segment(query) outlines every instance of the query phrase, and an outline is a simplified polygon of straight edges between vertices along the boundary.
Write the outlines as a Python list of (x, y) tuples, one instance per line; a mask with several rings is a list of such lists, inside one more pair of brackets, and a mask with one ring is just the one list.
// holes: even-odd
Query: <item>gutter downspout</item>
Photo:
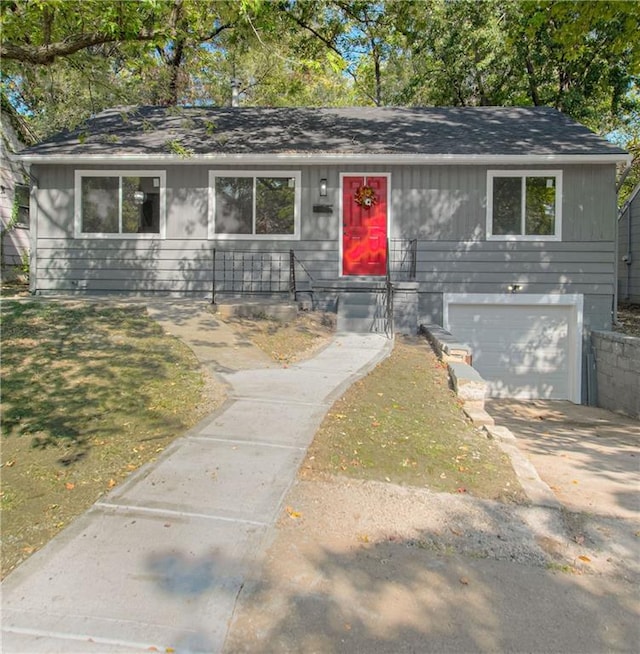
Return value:
[[(619, 247), (619, 225), (621, 220), (626, 216), (627, 221), (626, 238), (626, 253), (622, 255), (621, 259), (622, 263), (626, 264), (625, 285), (625, 295), (623, 299), (628, 301), (630, 299), (631, 287), (631, 266), (633, 262), (632, 241), (633, 230), (632, 223), (634, 216), (632, 209), (636, 198), (640, 192), (640, 184), (634, 190), (623, 207), (618, 211), (618, 233), (617, 250)], [(618, 267), (621, 261), (618, 260)], [(615, 254), (618, 258), (619, 253)]]
[[(619, 258), (619, 224), (624, 212), (619, 210), (615, 233), (615, 252), (614, 256), (615, 268), (615, 278), (613, 298), (612, 317), (613, 325), (617, 324), (617, 310), (619, 298), (618, 281), (620, 259)], [(616, 197), (618, 197), (623, 184), (633, 167), (634, 159), (629, 157), (625, 167), (616, 185)], [(629, 217), (629, 230), (627, 242), (627, 256), (622, 258), (625, 263), (630, 262), (630, 215)], [(630, 265), (627, 265), (627, 297), (628, 299), (629, 287)]]
[(634, 203), (633, 202), (628, 205), (627, 250), (625, 263), (627, 268), (626, 283), (626, 299), (629, 300), (631, 295), (631, 276), (632, 254), (632, 226), (633, 216), (632, 211)]

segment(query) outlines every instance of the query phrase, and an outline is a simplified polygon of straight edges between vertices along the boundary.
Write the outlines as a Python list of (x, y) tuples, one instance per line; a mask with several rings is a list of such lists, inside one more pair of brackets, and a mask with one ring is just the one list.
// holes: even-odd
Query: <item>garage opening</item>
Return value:
[(444, 294), (444, 327), (458, 340), (472, 349), (474, 367), (488, 383), (490, 397), (525, 399), (564, 399), (581, 403), (581, 384), (583, 295), (491, 294)]

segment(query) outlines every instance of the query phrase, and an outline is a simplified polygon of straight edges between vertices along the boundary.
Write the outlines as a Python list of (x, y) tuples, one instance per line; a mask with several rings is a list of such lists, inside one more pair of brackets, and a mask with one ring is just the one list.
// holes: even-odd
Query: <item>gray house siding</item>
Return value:
[[(77, 239), (73, 238), (74, 167), (37, 165), (37, 263), (33, 280), (34, 290), (41, 292), (86, 290), (90, 292), (187, 293), (205, 297), (212, 292), (213, 249), (217, 252), (216, 275), (220, 276), (220, 253), (227, 251), (286, 252), (291, 248), (324, 294), (327, 306), (334, 300), (340, 267), (340, 173), (390, 173), (390, 239), (417, 239), (416, 281), (419, 289), (419, 320), (442, 322), (442, 293), (504, 293), (509, 283), (521, 284), (521, 293), (579, 293), (585, 296), (585, 325), (597, 329), (609, 328), (615, 275), (615, 201), (613, 165), (550, 166), (563, 171), (562, 241), (486, 241), (486, 204), (487, 166), (305, 166), (301, 168), (301, 214), (300, 239), (268, 240), (207, 239), (208, 172), (221, 166), (181, 165), (166, 167), (167, 239)], [(328, 196), (320, 199), (318, 190), (321, 177), (328, 179)], [(332, 205), (332, 213), (313, 212), (316, 204)], [(228, 170), (275, 170), (265, 167), (232, 167)]]
[(14, 204), (16, 197), (16, 185), (29, 185), (29, 176), (27, 168), (21, 163), (12, 158), (14, 154), (20, 151), (24, 146), (17, 132), (13, 127), (8, 116), (4, 116), (0, 130), (0, 232), (2, 240), (1, 247), (1, 262), (3, 278), (13, 276), (22, 265), (25, 258), (28, 258), (30, 245), (29, 225), (19, 222), (13, 225)]
[(621, 301), (640, 304), (640, 184), (634, 190), (629, 200), (622, 209), (618, 223), (618, 296)]

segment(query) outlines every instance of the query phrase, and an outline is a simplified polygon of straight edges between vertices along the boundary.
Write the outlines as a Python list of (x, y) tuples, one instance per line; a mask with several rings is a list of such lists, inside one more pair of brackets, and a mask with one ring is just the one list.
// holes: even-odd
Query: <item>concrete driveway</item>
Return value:
[(572, 511), (624, 518), (638, 518), (640, 514), (640, 421), (598, 408), (576, 405), (567, 401), (538, 400), (534, 401), (500, 400), (489, 400), (485, 407), (497, 424), (507, 427), (516, 437), (518, 447), (522, 450), (563, 506)]

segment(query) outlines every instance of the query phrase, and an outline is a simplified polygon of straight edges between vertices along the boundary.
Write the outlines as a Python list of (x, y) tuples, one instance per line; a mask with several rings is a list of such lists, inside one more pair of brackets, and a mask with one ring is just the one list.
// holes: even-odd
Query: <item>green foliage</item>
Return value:
[(185, 146), (177, 139), (173, 139), (168, 141), (166, 145), (169, 152), (177, 155), (183, 158), (188, 158), (193, 155), (193, 150)]
[(637, 26), (640, 22), (640, 3), (630, 0), (591, 2), (548, 0), (380, 0), (374, 3), (363, 0), (221, 0), (212, 4), (193, 0), (143, 0), (134, 3), (111, 0), (18, 0), (2, 3), (2, 85), (11, 98), (32, 112), (31, 123), (40, 136), (80, 124), (87, 117), (109, 106), (146, 104), (231, 104), (231, 80), (237, 80), (239, 104), (271, 106), (296, 105), (553, 105), (601, 134), (614, 132), (622, 143), (632, 143), (638, 135), (640, 54)]
[(30, 255), (28, 251), (23, 251), (21, 255), (21, 262), (19, 268), (21, 274), (27, 279), (28, 279), (30, 271)]

